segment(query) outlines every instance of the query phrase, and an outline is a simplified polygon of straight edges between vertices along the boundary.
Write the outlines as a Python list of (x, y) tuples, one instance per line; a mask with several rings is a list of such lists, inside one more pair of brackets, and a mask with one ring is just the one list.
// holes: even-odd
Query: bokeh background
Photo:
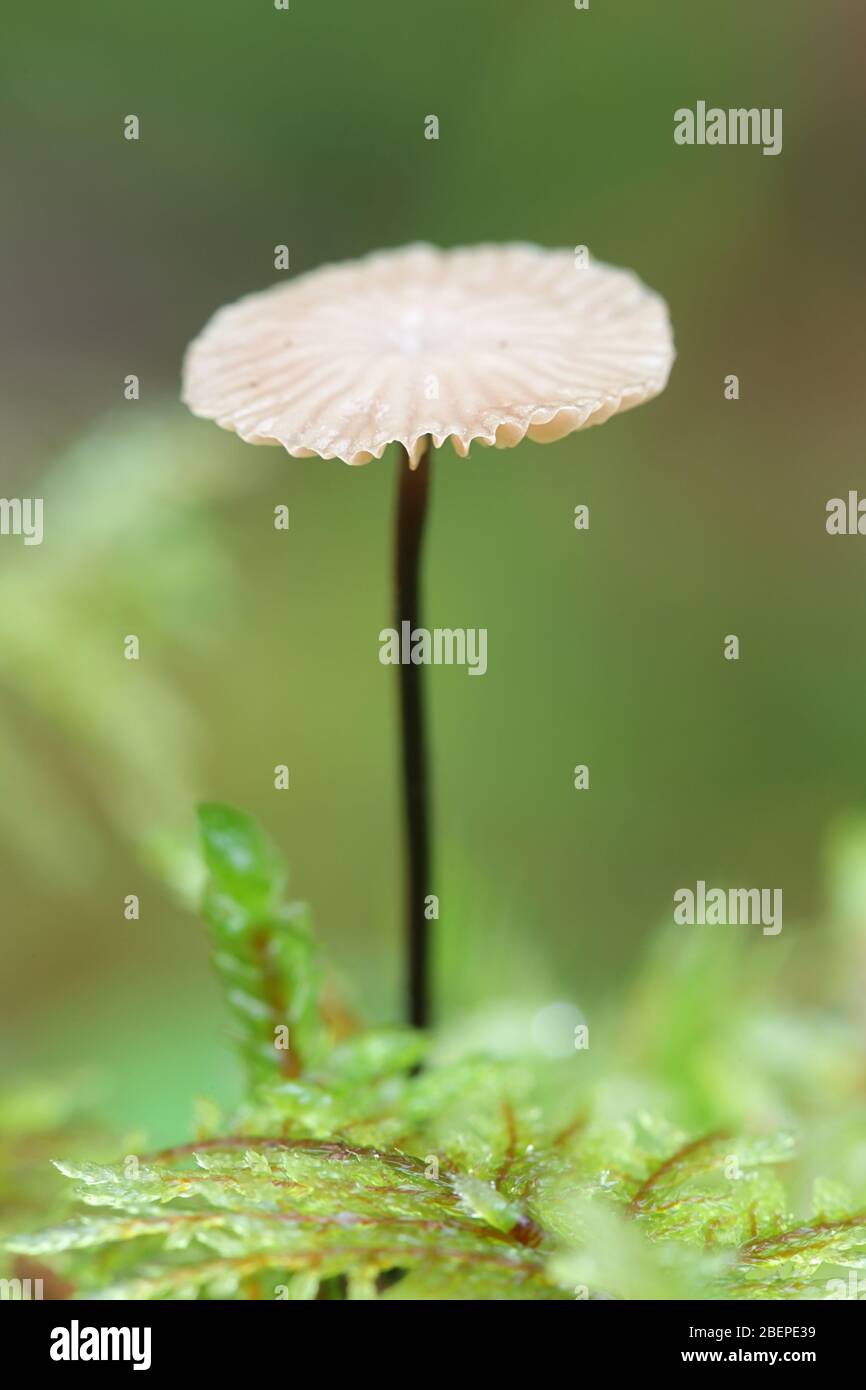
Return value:
[[(46, 536), (41, 548), (0, 539), (0, 720), (3, 1070), (14, 1077), (84, 1075), (104, 1118), (164, 1141), (185, 1133), (194, 1094), (230, 1101), (237, 1085), (202, 928), (182, 896), (194, 892), (193, 807), (200, 798), (228, 800), (258, 814), (282, 848), (353, 1008), (382, 1020), (401, 1016), (401, 841), (394, 673), (378, 664), (378, 630), (389, 623), (394, 458), (358, 470), (247, 446), (188, 416), (177, 399), (182, 350), (217, 306), (274, 281), (273, 246), (290, 246), (292, 273), (419, 238), (446, 245), (512, 239), (574, 247), (632, 268), (669, 299), (679, 355), (668, 392), (652, 405), (554, 445), (437, 456), (426, 564), (427, 623), (489, 628), (489, 674), (481, 681), (449, 668), (430, 669), (442, 1013), (572, 1000), (590, 1017), (634, 972), (679, 886), (706, 881), (784, 888), (786, 930), (822, 931), (825, 847), (859, 807), (866, 777), (864, 540), (825, 535), (825, 502), (863, 483), (865, 12), (857, 0), (732, 0), (720, 7), (679, 0), (595, 0), (581, 13), (567, 0), (294, 0), (285, 14), (265, 0), (7, 6), (0, 49), (3, 182), (2, 495), (45, 496)], [(784, 108), (784, 153), (676, 147), (672, 112), (697, 103)], [(740, 663), (722, 660), (724, 634), (740, 635)], [(572, 767), (590, 765), (591, 791), (573, 791)], [(273, 790), (273, 766), (290, 765), (291, 791)], [(125, 634), (140, 635), (141, 661), (123, 660)], [(290, 505), (291, 531), (272, 529), (276, 504)], [(141, 377), (141, 400), (123, 401), (126, 374)], [(590, 531), (573, 531), (577, 503), (590, 505)], [(122, 900), (140, 894), (141, 919), (125, 921)], [(741, 400), (724, 400), (726, 374), (740, 376)], [(142, 122), (137, 144), (122, 138), (128, 113)], [(440, 141), (424, 140), (425, 115), (440, 117)]]

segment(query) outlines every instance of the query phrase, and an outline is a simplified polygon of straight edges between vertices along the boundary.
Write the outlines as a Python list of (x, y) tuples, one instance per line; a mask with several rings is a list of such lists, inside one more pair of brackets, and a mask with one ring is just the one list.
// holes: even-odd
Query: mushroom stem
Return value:
[[(429, 936), (425, 908), (430, 873), (427, 759), (421, 666), (411, 662), (399, 665), (402, 752), (407, 862), (405, 911), (407, 958), (407, 1009), (410, 1024), (421, 1029), (429, 1023)], [(396, 627), (402, 638), (402, 623), (408, 622), (410, 635), (420, 622), (420, 591), (419, 572), (431, 468), (431, 442), (428, 436), (418, 463), (412, 468), (406, 450), (399, 445), (396, 553)]]

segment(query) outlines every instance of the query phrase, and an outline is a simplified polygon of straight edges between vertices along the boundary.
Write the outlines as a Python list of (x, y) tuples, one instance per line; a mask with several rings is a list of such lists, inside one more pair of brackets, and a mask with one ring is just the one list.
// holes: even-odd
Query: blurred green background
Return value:
[[(553, 445), (437, 456), (426, 570), (428, 624), (489, 628), (489, 672), (483, 681), (446, 667), (430, 669), (442, 1011), (572, 999), (588, 1014), (632, 973), (677, 887), (699, 879), (784, 888), (786, 928), (819, 918), (827, 829), (863, 797), (866, 590), (861, 541), (826, 536), (825, 503), (862, 479), (864, 343), (863, 7), (852, 0), (732, 0), (720, 7), (679, 0), (532, 1), (293, 0), (284, 14), (268, 0), (23, 5), (7, 9), (0, 58), (5, 203), (3, 235), (3, 495), (45, 496), (44, 546), (0, 540), (0, 871), (3, 883), (3, 1067), (15, 1075), (92, 1071), (106, 1117), (166, 1140), (185, 1131), (191, 1094), (232, 1098), (236, 1082), (202, 928), (168, 884), (191, 884), (187, 854), (196, 799), (226, 799), (257, 813), (282, 847), (353, 1005), (374, 1019), (400, 1016), (401, 843), (394, 673), (378, 664), (378, 630), (389, 623), (394, 457), (358, 470), (250, 447), (187, 415), (177, 400), (182, 350), (218, 306), (274, 281), (273, 246), (289, 245), (293, 273), (413, 239), (449, 245), (511, 238), (574, 247), (634, 269), (669, 300), (679, 354), (669, 390), (653, 405)], [(680, 148), (673, 143), (673, 110), (698, 102), (784, 108), (784, 153), (770, 159), (755, 148)], [(740, 663), (722, 660), (724, 634), (740, 635)], [(590, 792), (572, 790), (575, 763), (591, 766)], [(123, 661), (123, 636), (140, 635), (141, 661)], [(273, 790), (273, 766), (290, 765), (291, 791)], [(126, 374), (141, 376), (141, 401), (122, 400)], [(290, 505), (291, 531), (273, 530), (275, 504)], [(576, 503), (590, 505), (590, 531), (573, 531)], [(122, 139), (128, 113), (141, 118), (140, 142)], [(740, 376), (741, 400), (723, 399), (726, 374)], [(128, 893), (141, 896), (140, 921), (123, 919)], [(440, 141), (424, 140), (425, 115), (440, 117)]]

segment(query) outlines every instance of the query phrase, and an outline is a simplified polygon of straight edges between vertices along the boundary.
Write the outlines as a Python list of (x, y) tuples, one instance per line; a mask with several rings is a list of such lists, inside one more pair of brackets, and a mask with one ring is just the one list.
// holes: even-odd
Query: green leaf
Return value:
[(227, 935), (250, 930), (257, 921), (268, 919), (277, 907), (286, 884), (287, 874), (273, 846), (253, 818), (228, 806), (216, 804), (205, 804), (199, 807), (198, 818), (205, 863), (209, 875), (205, 898), (205, 911), (214, 930)]
[(228, 1010), (236, 1024), (236, 1040), (252, 1085), (280, 1076), (297, 1076), (304, 1066), (327, 1055), (329, 1038), (319, 1008), (320, 969), (304, 906), (283, 902), (287, 873), (281, 859), (256, 822), (246, 814), (223, 805), (209, 804), (199, 807), (199, 826), (207, 875), (203, 908), (215, 945), (214, 964), (223, 988)]

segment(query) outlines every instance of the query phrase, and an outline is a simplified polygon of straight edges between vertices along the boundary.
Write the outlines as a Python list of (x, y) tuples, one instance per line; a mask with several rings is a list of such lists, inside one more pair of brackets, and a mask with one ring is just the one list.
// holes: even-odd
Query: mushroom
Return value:
[[(420, 626), (419, 567), (433, 451), (448, 439), (462, 458), (475, 442), (504, 449), (525, 439), (550, 442), (649, 400), (665, 388), (675, 354), (666, 304), (630, 272), (589, 261), (584, 251), (547, 250), (528, 244), (485, 245), (444, 251), (421, 243), (322, 268), (219, 309), (186, 352), (182, 398), (194, 414), (214, 420), (252, 444), (281, 444), (294, 458), (316, 456), (358, 465), (380, 458), (391, 443), (399, 446), (396, 551), (396, 628)], [(420, 665), (399, 665), (408, 866), (407, 878), (408, 1014), (413, 1025), (425, 1026), (429, 1016), (427, 895), (430, 888), (427, 769)]]

